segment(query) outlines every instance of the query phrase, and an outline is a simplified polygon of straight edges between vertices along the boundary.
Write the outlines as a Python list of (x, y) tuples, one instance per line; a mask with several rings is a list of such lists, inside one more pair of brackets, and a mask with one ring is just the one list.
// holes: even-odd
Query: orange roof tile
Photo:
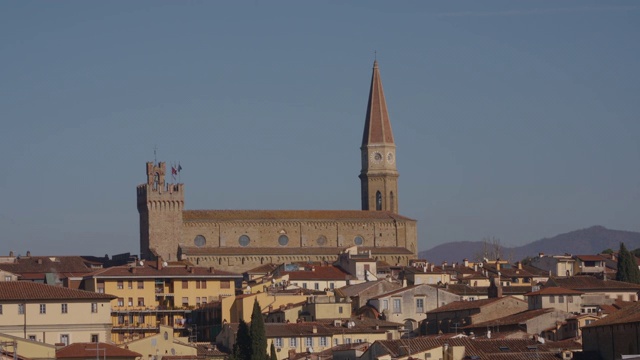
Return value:
[(377, 61), (374, 61), (372, 77), (366, 115), (365, 126), (363, 137), (362, 146), (379, 143), (393, 144), (394, 142), (392, 131), (385, 98), (381, 79)]
[[(134, 358), (141, 357), (142, 354), (115, 346), (115, 345), (99, 342), (101, 343), (74, 343), (56, 350), (56, 359), (77, 358), (81, 358), (85, 359), (90, 358), (95, 358), (97, 353), (100, 355), (100, 359), (104, 358)], [(98, 353), (98, 349), (104, 349)]]
[(6, 300), (10, 301), (21, 300), (72, 300), (76, 299), (93, 300), (110, 300), (116, 298), (115, 296), (93, 292), (73, 289), (26, 281), (7, 281), (5, 282), (0, 282), (0, 301)]

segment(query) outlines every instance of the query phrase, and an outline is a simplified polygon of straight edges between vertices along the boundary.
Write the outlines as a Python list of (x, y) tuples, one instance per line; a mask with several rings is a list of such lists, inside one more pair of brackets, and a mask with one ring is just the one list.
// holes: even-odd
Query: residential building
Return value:
[(570, 254), (560, 255), (546, 255), (540, 252), (538, 256), (531, 259), (531, 266), (532, 266), (547, 272), (550, 276), (559, 277), (569, 277), (574, 275), (575, 265), (576, 260)]
[(150, 336), (142, 338), (120, 345), (120, 346), (142, 354), (141, 360), (166, 360), (174, 356), (186, 356), (188, 360), (195, 358), (198, 354), (198, 347), (195, 342), (190, 342), (188, 337), (173, 337), (174, 331), (171, 326), (160, 325), (158, 332)]
[(582, 304), (591, 304), (595, 305), (606, 304), (611, 304), (614, 300), (631, 301), (637, 301), (640, 290), (640, 285), (612, 280), (604, 280), (588, 275), (576, 275), (576, 276), (561, 278), (550, 278), (545, 285), (545, 287), (559, 286), (565, 288), (583, 292), (582, 299)]
[(108, 340), (111, 330), (110, 301), (116, 297), (110, 295), (72, 289), (26, 281), (11, 281), (9, 282), (0, 282), (0, 333), (53, 345), (60, 343), (67, 345), (76, 342), (94, 342)]
[[(276, 348), (278, 359), (292, 358), (295, 354), (304, 353), (314, 353), (323, 351), (337, 345), (370, 342), (378, 340), (399, 338), (398, 328), (402, 326), (399, 324), (380, 320), (352, 318), (345, 320), (338, 319), (326, 321), (291, 323), (265, 323), (267, 339), (267, 353), (272, 342)], [(232, 349), (235, 339), (238, 323), (224, 325), (215, 342), (222, 348)]]
[(530, 310), (546, 308), (553, 308), (555, 309), (573, 313), (581, 313), (582, 301), (581, 296), (584, 292), (558, 287), (546, 287), (539, 290), (525, 294)]
[(387, 279), (383, 279), (375, 281), (370, 281), (342, 287), (335, 290), (335, 297), (347, 298), (351, 301), (352, 307), (352, 312), (356, 312), (358, 309), (367, 304), (369, 299), (377, 295), (400, 289), (403, 285), (398, 281), (391, 281)]
[(508, 297), (494, 298), (472, 301), (456, 301), (427, 312), (427, 317), (424, 328), (428, 334), (459, 332), (461, 328), (478, 323), (497, 319), (509, 315), (528, 310), (528, 304), (522, 300), (507, 296)]
[[(468, 334), (472, 333), (476, 336), (492, 337), (502, 332), (523, 331), (528, 339), (533, 335), (539, 335), (547, 329), (565, 321), (565, 320), (573, 315), (565, 311), (549, 308), (543, 309), (528, 310), (486, 321), (474, 323), (461, 328)], [(551, 339), (555, 341), (561, 339)]]
[(418, 323), (426, 319), (427, 312), (441, 306), (461, 300), (459, 296), (455, 295), (436, 287), (426, 284), (412, 285), (379, 295), (370, 299), (368, 304), (373, 307), (380, 313), (384, 315), (384, 319), (390, 321), (404, 324), (404, 330), (408, 332), (407, 335), (411, 335), (418, 328)]
[(5, 360), (14, 360), (14, 354), (17, 358), (26, 360), (31, 359), (52, 360), (56, 359), (56, 345), (44, 343), (36, 340), (25, 339), (23, 336), (18, 336), (8, 335), (0, 332), (0, 359)]
[(98, 293), (111, 294), (115, 296), (111, 303), (111, 311), (113, 328), (110, 340), (117, 344), (134, 340), (157, 334), (160, 325), (172, 326), (174, 332), (173, 336), (187, 336), (190, 328), (187, 324), (187, 319), (192, 311), (209, 303), (219, 301), (224, 298), (235, 296), (235, 282), (241, 280), (241, 275), (209, 267), (191, 266), (187, 264), (169, 264), (158, 257), (158, 261), (142, 261), (123, 266), (112, 267), (96, 271), (84, 277), (84, 289)]
[(636, 355), (640, 354), (640, 303), (637, 302), (632, 305), (622, 309), (599, 320), (582, 327), (583, 351), (595, 358), (606, 360), (620, 359), (622, 355)]

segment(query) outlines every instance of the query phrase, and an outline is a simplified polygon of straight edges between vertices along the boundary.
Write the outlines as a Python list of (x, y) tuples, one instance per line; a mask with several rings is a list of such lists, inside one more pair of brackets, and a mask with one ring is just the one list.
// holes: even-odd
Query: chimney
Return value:
[(158, 270), (162, 270), (163, 264), (162, 265), (163, 260), (161, 256), (158, 256), (157, 259), (157, 268)]
[(314, 325), (312, 328), (312, 333), (315, 334), (317, 333), (317, 326)]
[(288, 354), (288, 358), (290, 359), (294, 358), (296, 353), (295, 349), (289, 349)]
[(134, 266), (135, 267), (131, 267), (130, 270), (132, 274), (135, 274), (136, 272), (136, 267)]
[(214, 267), (209, 267), (209, 272), (212, 274), (215, 272)]
[(467, 258), (465, 258), (464, 260), (463, 258), (463, 263), (465, 268), (468, 268), (469, 267), (469, 263)]
[(500, 270), (500, 263), (497, 259), (495, 264), (496, 266), (496, 270)]
[(42, 264), (42, 260), (40, 257), (37, 261), (37, 262), (40, 266)]
[(517, 268), (521, 270), (522, 270), (522, 263), (523, 262), (519, 261), (517, 263)]
[(540, 252), (538, 256), (541, 258), (544, 257), (544, 253), (542, 252)]

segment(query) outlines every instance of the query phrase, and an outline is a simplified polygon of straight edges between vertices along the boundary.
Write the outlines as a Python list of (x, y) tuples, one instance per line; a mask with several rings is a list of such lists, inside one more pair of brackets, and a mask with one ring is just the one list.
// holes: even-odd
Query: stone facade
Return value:
[(187, 259), (198, 265), (221, 266), (231, 271), (242, 272), (262, 264), (298, 261), (334, 261), (343, 249), (355, 245), (362, 251), (370, 251), (372, 258), (394, 264), (408, 265), (408, 260), (417, 257), (417, 221), (398, 215), (396, 152), (377, 64), (375, 62), (362, 144), (361, 195), (363, 210), (300, 210), (294, 211), (272, 210), (184, 210), (184, 184), (169, 184), (165, 180), (167, 172), (166, 163), (146, 163), (147, 182), (137, 187), (137, 204), (140, 217), (140, 250), (142, 258), (151, 259), (160, 256), (166, 260)]

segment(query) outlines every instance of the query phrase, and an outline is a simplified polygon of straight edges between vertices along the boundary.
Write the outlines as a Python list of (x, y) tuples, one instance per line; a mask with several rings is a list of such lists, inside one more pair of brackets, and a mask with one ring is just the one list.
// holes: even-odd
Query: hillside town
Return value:
[[(435, 264), (415, 258), (406, 266), (376, 260), (371, 253), (352, 245), (339, 253), (336, 261), (271, 263), (255, 267), (240, 274), (213, 267), (203, 267), (188, 261), (144, 260), (125, 254), (108, 257), (73, 256), (9, 255), (0, 257), (0, 341), (3, 359), (24, 359), (105, 358), (157, 360), (186, 359), (233, 359), (239, 324), (252, 323), (256, 305), (262, 318), (267, 347), (263, 351), (274, 359), (363, 359), (529, 359), (532, 353), (539, 359), (616, 359), (620, 353), (636, 352), (640, 307), (638, 303), (640, 284), (616, 280), (622, 255), (618, 253), (575, 255), (540, 254), (527, 264), (494, 259)], [(636, 271), (640, 259), (634, 257)]]
[[(274, 204), (275, 210), (189, 209), (187, 202), (200, 194), (188, 194), (191, 178), (181, 182), (182, 165), (157, 159), (140, 161), (139, 181), (126, 185), (131, 197), (122, 207), (137, 213), (137, 228), (128, 235), (139, 240), (139, 253), (127, 252), (120, 247), (111, 255), (47, 254), (39, 249), (12, 249), (0, 255), (0, 360), (443, 360), (526, 359), (601, 360), (640, 359), (640, 251), (614, 237), (617, 247), (589, 253), (534, 253), (520, 259), (507, 259), (497, 251), (481, 253), (473, 259), (451, 251), (446, 261), (435, 261), (423, 247), (434, 242), (427, 231), (418, 235), (418, 220), (402, 214), (401, 201), (427, 186), (400, 187), (398, 163), (405, 155), (397, 151), (376, 51), (373, 58), (370, 83), (362, 84), (364, 122), (357, 120), (363, 136), (350, 143), (359, 160), (350, 169), (360, 188), (352, 194), (357, 210), (329, 209), (285, 210), (286, 204)], [(61, 217), (57, 229), (74, 226), (73, 222), (106, 222), (107, 216), (92, 214), (88, 209), (84, 218)], [(287, 172), (304, 172), (291, 164), (282, 165), (275, 177), (286, 179)], [(193, 163), (220, 171), (211, 154)], [(95, 188), (91, 190), (97, 204), (110, 195)], [(208, 178), (206, 191), (227, 192)], [(83, 175), (68, 188), (82, 192)], [(165, 112), (163, 100), (147, 106)], [(259, 169), (256, 175), (241, 181), (262, 181)], [(149, 80), (156, 75), (148, 75), (145, 86), (163, 87)], [(304, 144), (315, 142), (314, 134), (308, 134)], [(101, 254), (101, 244), (86, 239)], [(416, 168), (426, 165), (407, 162), (402, 165)], [(127, 157), (135, 150), (122, 145)], [(328, 149), (336, 139), (323, 139)], [(272, 101), (260, 98), (258, 108)], [(273, 141), (291, 141), (280, 134)], [(481, 186), (494, 186), (490, 177)], [(317, 172), (332, 175), (334, 168)], [(200, 141), (190, 141), (190, 146), (200, 147)], [(140, 60), (146, 68), (154, 61)], [(190, 98), (182, 110), (193, 106)], [(602, 106), (617, 110), (618, 104)]]

